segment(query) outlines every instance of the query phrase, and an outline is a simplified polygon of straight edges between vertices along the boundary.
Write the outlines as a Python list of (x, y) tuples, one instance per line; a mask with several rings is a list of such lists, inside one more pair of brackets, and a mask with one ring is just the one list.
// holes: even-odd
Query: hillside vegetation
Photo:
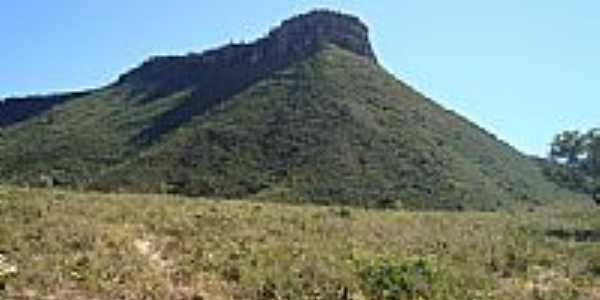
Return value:
[(295, 206), (232, 200), (196, 199), (154, 195), (76, 193), (56, 190), (32, 190), (1, 187), (0, 195), (0, 298), (15, 299), (294, 299), (545, 299), (600, 299), (600, 224), (596, 212), (588, 207), (548, 208), (534, 212), (460, 213), (420, 213), (358, 209), (343, 207)]
[(37, 182), (42, 175), (50, 176), (56, 183), (107, 190), (125, 189), (135, 191), (157, 192), (164, 191), (194, 195), (273, 198), (297, 202), (342, 203), (366, 206), (388, 207), (460, 209), (493, 209), (520, 203), (539, 204), (571, 196), (545, 180), (535, 164), (512, 148), (461, 117), (444, 109), (395, 79), (374, 63), (339, 48), (329, 47), (311, 58), (256, 84), (244, 92), (203, 114), (195, 117), (169, 134), (146, 144), (137, 143), (134, 138), (158, 116), (186, 100), (189, 94), (184, 91), (164, 99), (139, 103), (121, 86), (112, 87), (58, 107), (42, 117), (4, 130), (0, 147), (4, 155), (0, 159), (0, 174), (14, 182)]
[[(442, 107), (395, 78), (379, 65), (370, 45), (367, 27), (355, 17), (327, 11), (317, 11), (292, 18), (255, 43), (230, 45), (200, 54), (152, 58), (107, 87), (63, 99), (60, 104), (47, 106), (23, 115), (23, 119), (0, 122), (0, 182), (22, 185), (60, 186), (110, 191), (154, 192), (234, 198), (251, 198), (298, 203), (332, 203), (366, 207), (462, 210), (493, 210), (515, 206), (535, 206), (580, 198), (545, 179), (537, 164), (473, 123)], [(10, 115), (18, 100), (13, 100), (11, 105), (0, 109), (0, 117)]]

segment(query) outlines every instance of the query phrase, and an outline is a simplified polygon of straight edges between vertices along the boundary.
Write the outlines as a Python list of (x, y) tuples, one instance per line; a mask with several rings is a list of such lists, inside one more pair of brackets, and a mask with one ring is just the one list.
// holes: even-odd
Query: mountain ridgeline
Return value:
[(132, 87), (134, 94), (144, 94), (142, 101), (149, 101), (162, 98), (182, 90), (190, 89), (191, 93), (188, 100), (163, 115), (151, 126), (142, 131), (139, 137), (146, 141), (151, 141), (157, 136), (188, 121), (195, 115), (200, 114), (217, 104), (237, 94), (277, 71), (283, 70), (295, 62), (303, 61), (316, 53), (329, 43), (376, 61), (368, 39), (368, 28), (356, 18), (339, 14), (323, 13), (313, 13), (294, 18), (285, 22), (266, 37), (251, 44), (232, 44), (216, 50), (180, 57), (155, 57), (138, 68), (120, 78), (119, 83)]
[(367, 25), (355, 17), (331, 11), (317, 10), (285, 21), (265, 37), (248, 44), (233, 44), (198, 54), (152, 58), (108, 86), (73, 96), (43, 98), (46, 104), (22, 114), (30, 101), (11, 100), (9, 105), (0, 105), (0, 178), (7, 183), (57, 185), (111, 191), (166, 192), (197, 196), (240, 197), (300, 203), (332, 203), (374, 207), (402, 207), (414, 209), (469, 209), (488, 210), (517, 205), (539, 205), (572, 198), (571, 194), (546, 181), (537, 165), (528, 158), (474, 124), (437, 104), (393, 77), (379, 65), (370, 43)]
[(75, 92), (70, 93), (42, 96), (32, 96), (24, 98), (7, 98), (0, 102), (0, 127), (5, 127), (39, 115), (55, 106), (63, 103), (71, 99), (82, 97), (90, 93), (91, 92)]

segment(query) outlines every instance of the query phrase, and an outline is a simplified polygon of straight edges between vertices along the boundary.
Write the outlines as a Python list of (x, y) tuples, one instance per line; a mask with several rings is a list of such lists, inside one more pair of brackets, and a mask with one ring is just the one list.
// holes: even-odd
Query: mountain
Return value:
[(444, 108), (395, 78), (379, 64), (370, 43), (367, 26), (356, 17), (325, 10), (318, 10), (288, 19), (263, 38), (249, 44), (234, 44), (197, 54), (151, 58), (106, 87), (72, 97), (43, 98), (48, 103), (15, 118), (16, 113), (31, 104), (13, 99), (0, 107), (0, 178), (5, 182), (19, 184), (49, 184), (112, 191), (166, 192), (205, 196), (244, 197), (303, 203), (336, 203), (376, 207), (403, 207), (415, 209), (471, 209), (488, 210), (515, 205), (537, 205), (574, 197), (547, 181), (536, 164), (513, 148), (468, 120)]

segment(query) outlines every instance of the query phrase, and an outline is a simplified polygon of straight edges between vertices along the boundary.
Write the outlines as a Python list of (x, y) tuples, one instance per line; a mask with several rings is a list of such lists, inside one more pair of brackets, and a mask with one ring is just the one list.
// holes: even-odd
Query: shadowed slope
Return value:
[(45, 96), (32, 96), (21, 98), (7, 98), (0, 101), (0, 128), (9, 126), (17, 123), (22, 122), (40, 115), (56, 106), (71, 100), (82, 97), (92, 92), (80, 92), (60, 94)]

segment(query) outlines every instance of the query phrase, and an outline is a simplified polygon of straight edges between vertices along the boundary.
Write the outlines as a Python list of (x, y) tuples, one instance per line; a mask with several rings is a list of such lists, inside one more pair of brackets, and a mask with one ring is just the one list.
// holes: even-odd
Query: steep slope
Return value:
[(253, 195), (266, 198), (285, 199), (294, 201), (333, 202), (373, 206), (400, 205), (412, 208), (436, 208), (455, 209), (466, 208), (491, 209), (516, 203), (541, 203), (560, 197), (555, 187), (544, 180), (536, 166), (518, 152), (457, 115), (445, 110), (387, 74), (382, 68), (368, 60), (336, 47), (330, 47), (308, 60), (259, 83), (207, 115), (197, 117), (139, 158), (124, 165), (99, 180), (107, 187), (131, 184), (134, 190), (163, 186), (187, 194), (238, 197)]
[(157, 191), (209, 196), (248, 197), (299, 202), (336, 203), (381, 207), (398, 206), (420, 209), (492, 209), (519, 204), (540, 204), (573, 197), (545, 180), (535, 164), (512, 148), (463, 118), (441, 107), (396, 79), (379, 66), (370, 46), (367, 28), (356, 18), (326, 11), (319, 11), (295, 17), (253, 44), (228, 46), (201, 54), (151, 59), (110, 86), (57, 106), (35, 118), (6, 127), (0, 131), (0, 178), (17, 183), (47, 181), (60, 184), (108, 190)]

